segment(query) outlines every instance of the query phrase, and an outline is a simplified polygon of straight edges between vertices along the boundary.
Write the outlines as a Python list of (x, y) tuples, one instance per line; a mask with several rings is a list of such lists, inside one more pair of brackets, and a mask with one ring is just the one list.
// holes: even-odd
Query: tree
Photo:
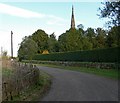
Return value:
[(25, 59), (32, 60), (33, 56), (37, 53), (38, 47), (35, 41), (29, 38), (30, 37), (27, 37), (23, 38), (23, 40), (20, 45), (18, 52), (18, 56), (20, 61), (23, 59)]
[(93, 39), (91, 38), (95, 37), (95, 33), (93, 28), (87, 28), (86, 32), (85, 30), (85, 34), (89, 39)]
[(97, 47), (95, 48), (105, 48), (106, 44), (105, 45), (106, 41), (106, 31), (101, 28), (97, 28), (96, 31), (96, 43)]
[(101, 3), (104, 5), (103, 8), (99, 8), (100, 12), (100, 16), (99, 14), (100, 18), (109, 18), (112, 20), (108, 22), (108, 24), (112, 24), (116, 26), (120, 26), (120, 1), (116, 2), (109, 2)]
[(78, 30), (79, 28), (84, 29), (84, 28), (83, 24), (78, 24), (80, 25), (77, 25)]
[(116, 27), (118, 26), (114, 27), (116, 26), (112, 27), (110, 31), (109, 30), (106, 42), (108, 47), (115, 47), (120, 46), (120, 33), (119, 35), (120, 31), (119, 33), (120, 27), (120, 26)]
[[(95, 31), (93, 28), (87, 28), (87, 29), (84, 34), (86, 39), (88, 40), (88, 41), (87, 45), (89, 42), (91, 46), (90, 47), (92, 46), (92, 48), (96, 48), (96, 38), (95, 40), (96, 36)], [(86, 40), (85, 39), (85, 41), (86, 41)]]
[(58, 41), (57, 41), (54, 33), (52, 33), (49, 38), (48, 41), (48, 48), (49, 52), (58, 52), (59, 50)]
[(93, 45), (89, 40), (87, 37), (83, 37), (82, 41), (83, 49), (84, 50), (92, 50), (93, 49)]
[(34, 33), (32, 34), (31, 38), (37, 43), (38, 47), (38, 52), (42, 53), (44, 50), (48, 50), (48, 34), (45, 33), (45, 31), (38, 29), (40, 30), (38, 30)]
[(67, 51), (66, 46), (66, 33), (64, 33), (60, 35), (58, 39), (59, 46), (60, 46), (59, 50), (60, 52), (64, 52)]
[(60, 51), (65, 52), (65, 51), (69, 51), (82, 50), (83, 46), (82, 48), (82, 36), (78, 30), (74, 29), (71, 29), (67, 31), (65, 32), (67, 33), (62, 33), (64, 34), (60, 35), (58, 40), (59, 42), (60, 47)]

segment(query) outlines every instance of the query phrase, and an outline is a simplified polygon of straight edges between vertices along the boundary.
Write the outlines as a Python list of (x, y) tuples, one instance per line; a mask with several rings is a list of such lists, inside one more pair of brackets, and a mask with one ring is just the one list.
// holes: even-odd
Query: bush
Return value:
[(115, 47), (117, 48), (100, 49), (94, 50), (83, 51), (79, 51), (67, 52), (59, 53), (43, 54), (38, 54), (34, 56), (33, 60), (38, 60), (53, 61), (72, 61), (87, 62), (119, 62), (120, 60), (120, 58), (118, 54), (120, 49), (120, 47)]

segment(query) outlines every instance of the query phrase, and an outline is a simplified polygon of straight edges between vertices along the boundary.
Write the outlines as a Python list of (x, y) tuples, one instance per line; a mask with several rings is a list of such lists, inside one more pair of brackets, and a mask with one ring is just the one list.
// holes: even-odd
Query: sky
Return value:
[(54, 31), (57, 38), (63, 33), (70, 29), (71, 18), (72, 10), (72, 4), (74, 7), (75, 24), (77, 29), (77, 25), (82, 24), (83, 24), (85, 30), (89, 27), (95, 28), (99, 27), (104, 28), (105, 20), (106, 19), (100, 19), (99, 16), (96, 15), (99, 14), (98, 8), (102, 6), (101, 2), (75, 2), (71, 1), (73, 2), (1, 2), (0, 5), (0, 47), (4, 48), (3, 49), (3, 50), (7, 50), (9, 56), (10, 54), (11, 56), (11, 39), (10, 41), (11, 35), (11, 31), (13, 31), (13, 56), (17, 56), (17, 52), (19, 48), (19, 45), (24, 37), (27, 36), (31, 35), (36, 31), (39, 29), (41, 29), (45, 31), (48, 35), (52, 34)]

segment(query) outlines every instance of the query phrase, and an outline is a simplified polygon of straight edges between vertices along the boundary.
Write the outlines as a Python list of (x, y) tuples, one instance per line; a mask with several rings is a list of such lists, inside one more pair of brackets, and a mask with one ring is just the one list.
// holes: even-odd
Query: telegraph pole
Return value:
[(11, 30), (11, 59), (13, 59), (13, 32)]

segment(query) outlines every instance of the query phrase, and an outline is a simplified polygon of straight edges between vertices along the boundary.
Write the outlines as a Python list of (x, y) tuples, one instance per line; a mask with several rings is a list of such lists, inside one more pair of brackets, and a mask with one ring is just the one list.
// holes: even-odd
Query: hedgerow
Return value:
[(120, 58), (118, 54), (120, 49), (120, 47), (115, 47), (117, 48), (100, 49), (92, 50), (85, 51), (81, 51), (65, 52), (54, 53), (48, 54), (38, 54), (34, 56), (33, 60), (37, 60), (52, 61), (74, 61), (78, 62), (76, 61), (83, 62), (119, 62), (120, 60)]

